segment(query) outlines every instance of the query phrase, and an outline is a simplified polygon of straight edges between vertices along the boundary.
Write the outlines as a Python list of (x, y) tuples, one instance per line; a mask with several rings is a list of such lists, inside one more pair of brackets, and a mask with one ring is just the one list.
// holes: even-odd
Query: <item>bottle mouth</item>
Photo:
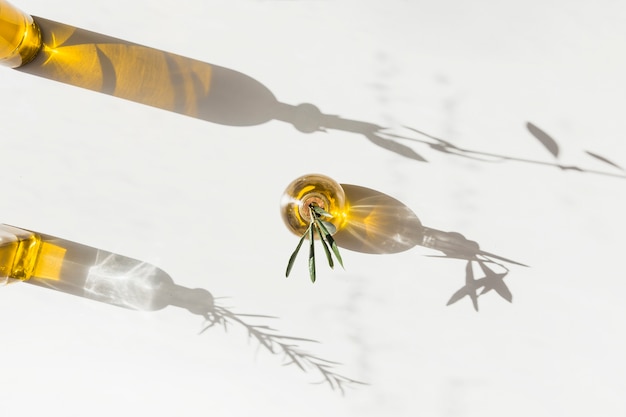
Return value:
[(290, 231), (299, 236), (305, 233), (315, 219), (311, 207), (316, 207), (329, 213), (331, 217), (324, 216), (323, 220), (332, 223), (338, 231), (346, 223), (346, 212), (347, 206), (344, 192), (340, 184), (331, 178), (320, 174), (310, 174), (300, 177), (290, 183), (283, 193), (280, 204), (283, 221)]
[(312, 221), (311, 214), (310, 206), (314, 205), (326, 211), (330, 205), (329, 201), (321, 194), (317, 193), (310, 193), (303, 196), (301, 202), (299, 206), (299, 213), (303, 220), (310, 223)]

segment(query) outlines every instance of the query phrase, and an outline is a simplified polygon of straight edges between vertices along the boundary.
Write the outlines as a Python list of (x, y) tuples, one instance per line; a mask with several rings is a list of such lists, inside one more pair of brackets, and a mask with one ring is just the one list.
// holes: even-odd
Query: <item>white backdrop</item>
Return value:
[[(242, 317), (247, 323), (272, 326), (279, 334), (316, 340), (320, 343), (296, 342), (305, 352), (338, 363), (332, 370), (369, 385), (348, 386), (344, 397), (324, 383), (314, 369), (304, 372), (264, 349), (237, 324), (203, 330), (204, 318), (173, 306), (154, 312), (136, 312), (24, 283), (0, 288), (0, 339), (6, 358), (0, 366), (0, 412), (3, 416), (78, 415), (459, 416), (617, 416), (626, 413), (623, 395), (626, 385), (623, 260), (626, 198), (624, 171), (586, 152), (626, 167), (625, 124), (626, 74), (624, 8), (620, 2), (527, 1), (519, 4), (491, 1), (279, 1), (15, 0), (18, 7), (40, 17), (237, 71), (265, 86), (278, 101), (291, 105), (307, 103), (347, 121), (342, 128), (307, 134), (272, 116), (242, 128), (190, 117), (5, 68), (0, 70), (1, 119), (0, 148), (4, 163), (0, 221), (150, 262), (167, 272), (178, 285), (206, 290), (233, 312), (277, 317)], [(464, 284), (465, 261), (424, 256), (441, 254), (420, 246), (398, 254), (376, 255), (342, 250), (346, 270), (330, 270), (319, 260), (317, 283), (309, 282), (303, 254), (289, 279), (283, 278), (286, 262), (298, 239), (283, 226), (278, 209), (281, 192), (293, 178), (318, 171), (346, 184), (360, 185), (393, 196), (415, 212), (424, 225), (463, 234), (487, 251), (527, 264), (529, 268), (512, 265), (506, 282), (514, 297), (511, 305), (492, 291), (479, 299), (480, 312), (475, 313), (468, 298), (446, 307), (449, 297)], [(397, 140), (427, 161), (421, 162), (384, 149), (373, 142), (391, 139), (373, 128), (373, 124), (416, 140)], [(528, 121), (548, 134), (559, 148), (557, 158), (526, 127)], [(464, 150), (459, 155), (407, 127), (426, 132)], [(225, 107), (234, 120), (244, 120), (240, 104)], [(252, 103), (253, 114), (262, 113), (263, 106)]]

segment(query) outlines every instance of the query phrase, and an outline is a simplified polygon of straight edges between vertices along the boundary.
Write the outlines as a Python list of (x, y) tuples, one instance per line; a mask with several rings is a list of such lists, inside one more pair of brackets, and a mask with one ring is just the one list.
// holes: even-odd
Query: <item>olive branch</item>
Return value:
[(301, 237), (296, 248), (290, 257), (288, 263), (285, 276), (288, 278), (295, 260), (303, 244), (304, 240), (308, 237), (310, 243), (308, 265), (310, 278), (313, 284), (316, 280), (315, 247), (314, 243), (316, 232), (321, 241), (329, 266), (334, 269), (334, 263), (332, 255), (333, 253), (343, 269), (343, 262), (336, 243), (332, 236), (336, 231), (336, 227), (331, 223), (322, 218), (332, 218), (332, 215), (315, 204), (309, 204), (310, 222), (308, 227)]

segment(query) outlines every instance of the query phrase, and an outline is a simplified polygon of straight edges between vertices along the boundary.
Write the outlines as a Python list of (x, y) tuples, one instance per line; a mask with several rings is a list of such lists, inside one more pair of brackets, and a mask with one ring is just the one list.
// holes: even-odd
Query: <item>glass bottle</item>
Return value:
[(345, 194), (341, 185), (331, 178), (320, 174), (310, 174), (299, 177), (290, 184), (283, 193), (280, 204), (282, 218), (288, 228), (295, 234), (301, 236), (307, 229), (311, 222), (310, 205), (316, 205), (331, 214), (332, 218), (323, 220), (331, 222), (338, 231), (345, 225), (347, 218), (347, 208)]
[(134, 310), (151, 311), (162, 309), (168, 306), (174, 306), (185, 308), (195, 314), (204, 315), (213, 310), (213, 297), (207, 290), (187, 288), (176, 284), (168, 274), (154, 265), (132, 258), (52, 236), (26, 230), (11, 226), (0, 224), (0, 284), (20, 281), (46, 288)]
[[(37, 267), (37, 260), (41, 251), (42, 247), (41, 237), (32, 232), (6, 225), (0, 225), (0, 281), (4, 283), (14, 280), (27, 280), (31, 278), (35, 272)], [(44, 271), (39, 268), (36, 273), (49, 275), (51, 271)]]
[(4, 0), (0, 0), (0, 64), (14, 68), (19, 67), (31, 61), (37, 54), (41, 48), (42, 42), (40, 30), (37, 24), (31, 16), (21, 11), (17, 8)]

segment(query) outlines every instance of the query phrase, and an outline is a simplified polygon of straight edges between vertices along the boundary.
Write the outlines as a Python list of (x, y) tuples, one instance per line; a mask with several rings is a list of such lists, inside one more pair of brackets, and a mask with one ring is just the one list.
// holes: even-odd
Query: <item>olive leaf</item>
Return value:
[[(336, 257), (340, 265), (344, 268), (343, 262), (337, 246), (334, 239), (329, 231), (326, 227), (323, 222), (319, 222), (320, 227), (323, 231), (324, 232), (326, 241), (327, 241)], [(334, 230), (334, 226), (333, 224), (333, 228)]]
[[(330, 250), (322, 234), (321, 228), (318, 225), (316, 228), (321, 242), (328, 262), (331, 269), (334, 268), (334, 264)], [(317, 220), (316, 223), (321, 222), (320, 220)]]
[(310, 240), (308, 263), (309, 275), (312, 282), (316, 282), (315, 245), (315, 234), (317, 233), (322, 244), (326, 258), (330, 267), (334, 269), (333, 253), (341, 266), (344, 267), (342, 258), (336, 243), (332, 236), (336, 231), (336, 227), (330, 222), (321, 219), (324, 218), (332, 218), (332, 215), (320, 207), (313, 204), (309, 206), (310, 214), (310, 224), (301, 237), (296, 248), (289, 258), (285, 276), (288, 277), (293, 267), (296, 258), (306, 238)]
[(325, 217), (331, 218), (334, 216), (332, 215), (320, 207), (315, 205), (311, 205), (310, 208), (314, 213), (320, 216)]
[(342, 259), (335, 241), (330, 235), (327, 235), (327, 240), (331, 246), (331, 248), (337, 259), (337, 260), (341, 266), (341, 267), (345, 269)]
[(328, 222), (323, 220), (319, 220), (319, 222), (323, 224), (326, 229), (331, 235), (336, 233), (337, 230), (333, 223)]
[(312, 223), (308, 228), (309, 234), (310, 243), (309, 260), (309, 266), (310, 280), (314, 283), (316, 279), (315, 257), (314, 242), (314, 227)]

